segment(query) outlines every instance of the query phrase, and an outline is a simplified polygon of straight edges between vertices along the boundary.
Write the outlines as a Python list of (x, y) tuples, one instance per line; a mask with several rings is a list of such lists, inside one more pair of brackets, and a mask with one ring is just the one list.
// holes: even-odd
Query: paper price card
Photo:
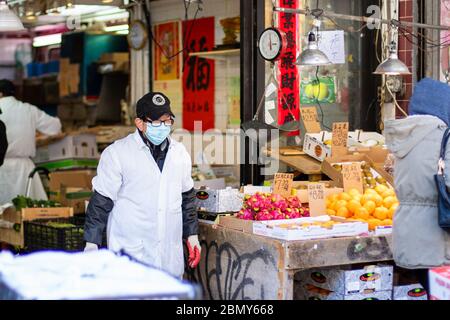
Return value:
[(348, 164), (344, 164), (342, 165), (342, 169), (343, 183), (344, 191), (347, 192), (351, 189), (356, 189), (362, 194), (364, 193), (362, 177), (362, 172), (361, 167), (359, 163), (350, 163)]
[(325, 190), (325, 185), (322, 183), (310, 183), (312, 184), (308, 184), (308, 196), (310, 215), (313, 216), (320, 216), (325, 214), (326, 213)]
[(273, 193), (276, 194), (283, 195), (281, 196), (287, 197), (291, 196), (291, 193), (294, 175), (293, 174), (281, 173), (277, 173), (274, 178)]
[(347, 154), (347, 144), (349, 127), (349, 123), (347, 122), (341, 122), (337, 123), (333, 123), (332, 134), (332, 156), (335, 156)]
[(321, 132), (321, 128), (319, 123), (317, 120), (317, 111), (315, 107), (302, 107), (301, 110), (301, 115), (305, 128), (308, 133), (319, 133)]

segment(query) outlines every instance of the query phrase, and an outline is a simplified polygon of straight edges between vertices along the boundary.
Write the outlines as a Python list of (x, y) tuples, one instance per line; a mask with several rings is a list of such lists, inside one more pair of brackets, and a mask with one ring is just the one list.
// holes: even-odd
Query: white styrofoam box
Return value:
[(345, 295), (339, 293), (321, 289), (317, 287), (310, 285), (305, 285), (301, 284), (294, 294), (296, 299), (301, 300), (392, 300), (392, 291), (385, 291), (362, 293), (357, 293), (353, 294)]
[(368, 290), (376, 292), (381, 291), (391, 291), (393, 288), (393, 266), (387, 265), (369, 265), (362, 269), (352, 270), (341, 267), (321, 268), (311, 269), (298, 272), (295, 276), (296, 280), (300, 281), (304, 285), (310, 285), (344, 295), (359, 293), (363, 293)]
[(429, 288), (430, 300), (450, 300), (450, 265), (445, 267), (440, 267), (429, 270)]
[[(286, 228), (278, 225), (277, 221), (262, 221), (253, 223), (253, 233), (259, 235), (285, 240), (289, 241), (317, 239), (339, 237), (355, 236), (368, 233), (368, 223), (356, 221), (354, 222), (347, 222), (335, 224), (331, 229), (325, 228), (318, 225), (313, 225), (305, 227), (300, 226), (303, 223), (310, 223), (306, 221), (300, 221), (299, 223), (293, 222), (284, 223), (294, 226), (298, 225), (298, 227)], [(328, 216), (323, 216), (322, 222), (330, 221), (332, 219)]]
[(377, 291), (369, 293), (361, 293), (345, 295), (343, 300), (392, 300), (392, 290), (388, 290), (390, 291)]
[(96, 140), (96, 136), (93, 134), (80, 134), (76, 135), (70, 135), (59, 141), (37, 148), (36, 155), (34, 159), (33, 159), (35, 163), (41, 163), (58, 160), (67, 159), (98, 159), (99, 155)]
[(225, 189), (226, 186), (224, 178), (219, 178), (215, 179), (210, 179), (199, 181), (194, 181), (194, 188), (199, 189), (202, 187), (206, 187), (212, 189)]
[(427, 292), (425, 290), (422, 285), (418, 284), (410, 284), (412, 285), (394, 286), (393, 295), (393, 300), (428, 300), (427, 296)]
[(252, 195), (258, 192), (263, 193), (271, 193), (272, 191), (272, 187), (270, 186), (258, 186), (248, 185), (243, 187), (243, 193), (246, 195)]
[(202, 211), (213, 213), (219, 213), (238, 212), (242, 207), (243, 200), (243, 196), (238, 189), (233, 189), (229, 187), (225, 189), (216, 190), (207, 188), (205, 189), (197, 189), (195, 203), (197, 210)]

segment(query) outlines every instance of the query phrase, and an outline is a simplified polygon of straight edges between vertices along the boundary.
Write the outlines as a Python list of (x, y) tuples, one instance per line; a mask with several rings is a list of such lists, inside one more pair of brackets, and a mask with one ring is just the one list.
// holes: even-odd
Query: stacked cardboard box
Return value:
[(445, 266), (447, 267), (442, 267), (431, 269), (429, 272), (430, 300), (450, 300), (450, 266)]
[(392, 300), (393, 280), (393, 267), (387, 265), (371, 266), (355, 270), (340, 268), (327, 268), (313, 269), (302, 271), (296, 274), (295, 279), (298, 284), (295, 294), (296, 298), (302, 300)]

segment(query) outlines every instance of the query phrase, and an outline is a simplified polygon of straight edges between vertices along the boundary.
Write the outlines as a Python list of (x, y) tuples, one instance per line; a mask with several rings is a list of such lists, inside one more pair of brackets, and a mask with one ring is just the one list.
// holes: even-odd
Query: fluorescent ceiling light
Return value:
[(20, 19), (14, 12), (10, 10), (6, 1), (0, 1), (0, 32), (3, 31), (16, 31), (23, 30), (25, 29)]
[(111, 32), (124, 31), (129, 29), (129, 28), (128, 24), (125, 24), (121, 25), (117, 25), (105, 27), (104, 30), (107, 32)]
[(117, 31), (116, 34), (127, 35), (129, 34), (129, 30), (128, 29), (126, 30)]
[(62, 35), (61, 33), (57, 33), (59, 34), (55, 34), (40, 36), (38, 36), (33, 39), (33, 47), (39, 47), (53, 45), (59, 44), (61, 43)]

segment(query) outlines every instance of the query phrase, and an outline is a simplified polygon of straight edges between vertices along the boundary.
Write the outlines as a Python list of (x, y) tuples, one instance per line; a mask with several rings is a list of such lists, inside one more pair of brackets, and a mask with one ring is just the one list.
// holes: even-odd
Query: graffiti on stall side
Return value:
[[(250, 275), (263, 271), (269, 265), (276, 271), (276, 263), (274, 258), (267, 250), (261, 249), (255, 251), (251, 253), (240, 254), (233, 245), (227, 242), (218, 245), (216, 241), (212, 241), (209, 245), (206, 241), (202, 240), (202, 259), (198, 267), (193, 270), (187, 267), (186, 274), (188, 280), (201, 284), (204, 291), (204, 297), (213, 300), (244, 300), (265, 299), (265, 289), (263, 284), (260, 288), (255, 288), (255, 282)], [(214, 266), (209, 264), (210, 259)], [(211, 256), (216, 258), (211, 259)]]
[(351, 241), (347, 248), (347, 256), (350, 261), (365, 259), (363, 260), (382, 260), (391, 259), (392, 253), (388, 242), (385, 237), (380, 237), (378, 238), (367, 238), (355, 239)]

